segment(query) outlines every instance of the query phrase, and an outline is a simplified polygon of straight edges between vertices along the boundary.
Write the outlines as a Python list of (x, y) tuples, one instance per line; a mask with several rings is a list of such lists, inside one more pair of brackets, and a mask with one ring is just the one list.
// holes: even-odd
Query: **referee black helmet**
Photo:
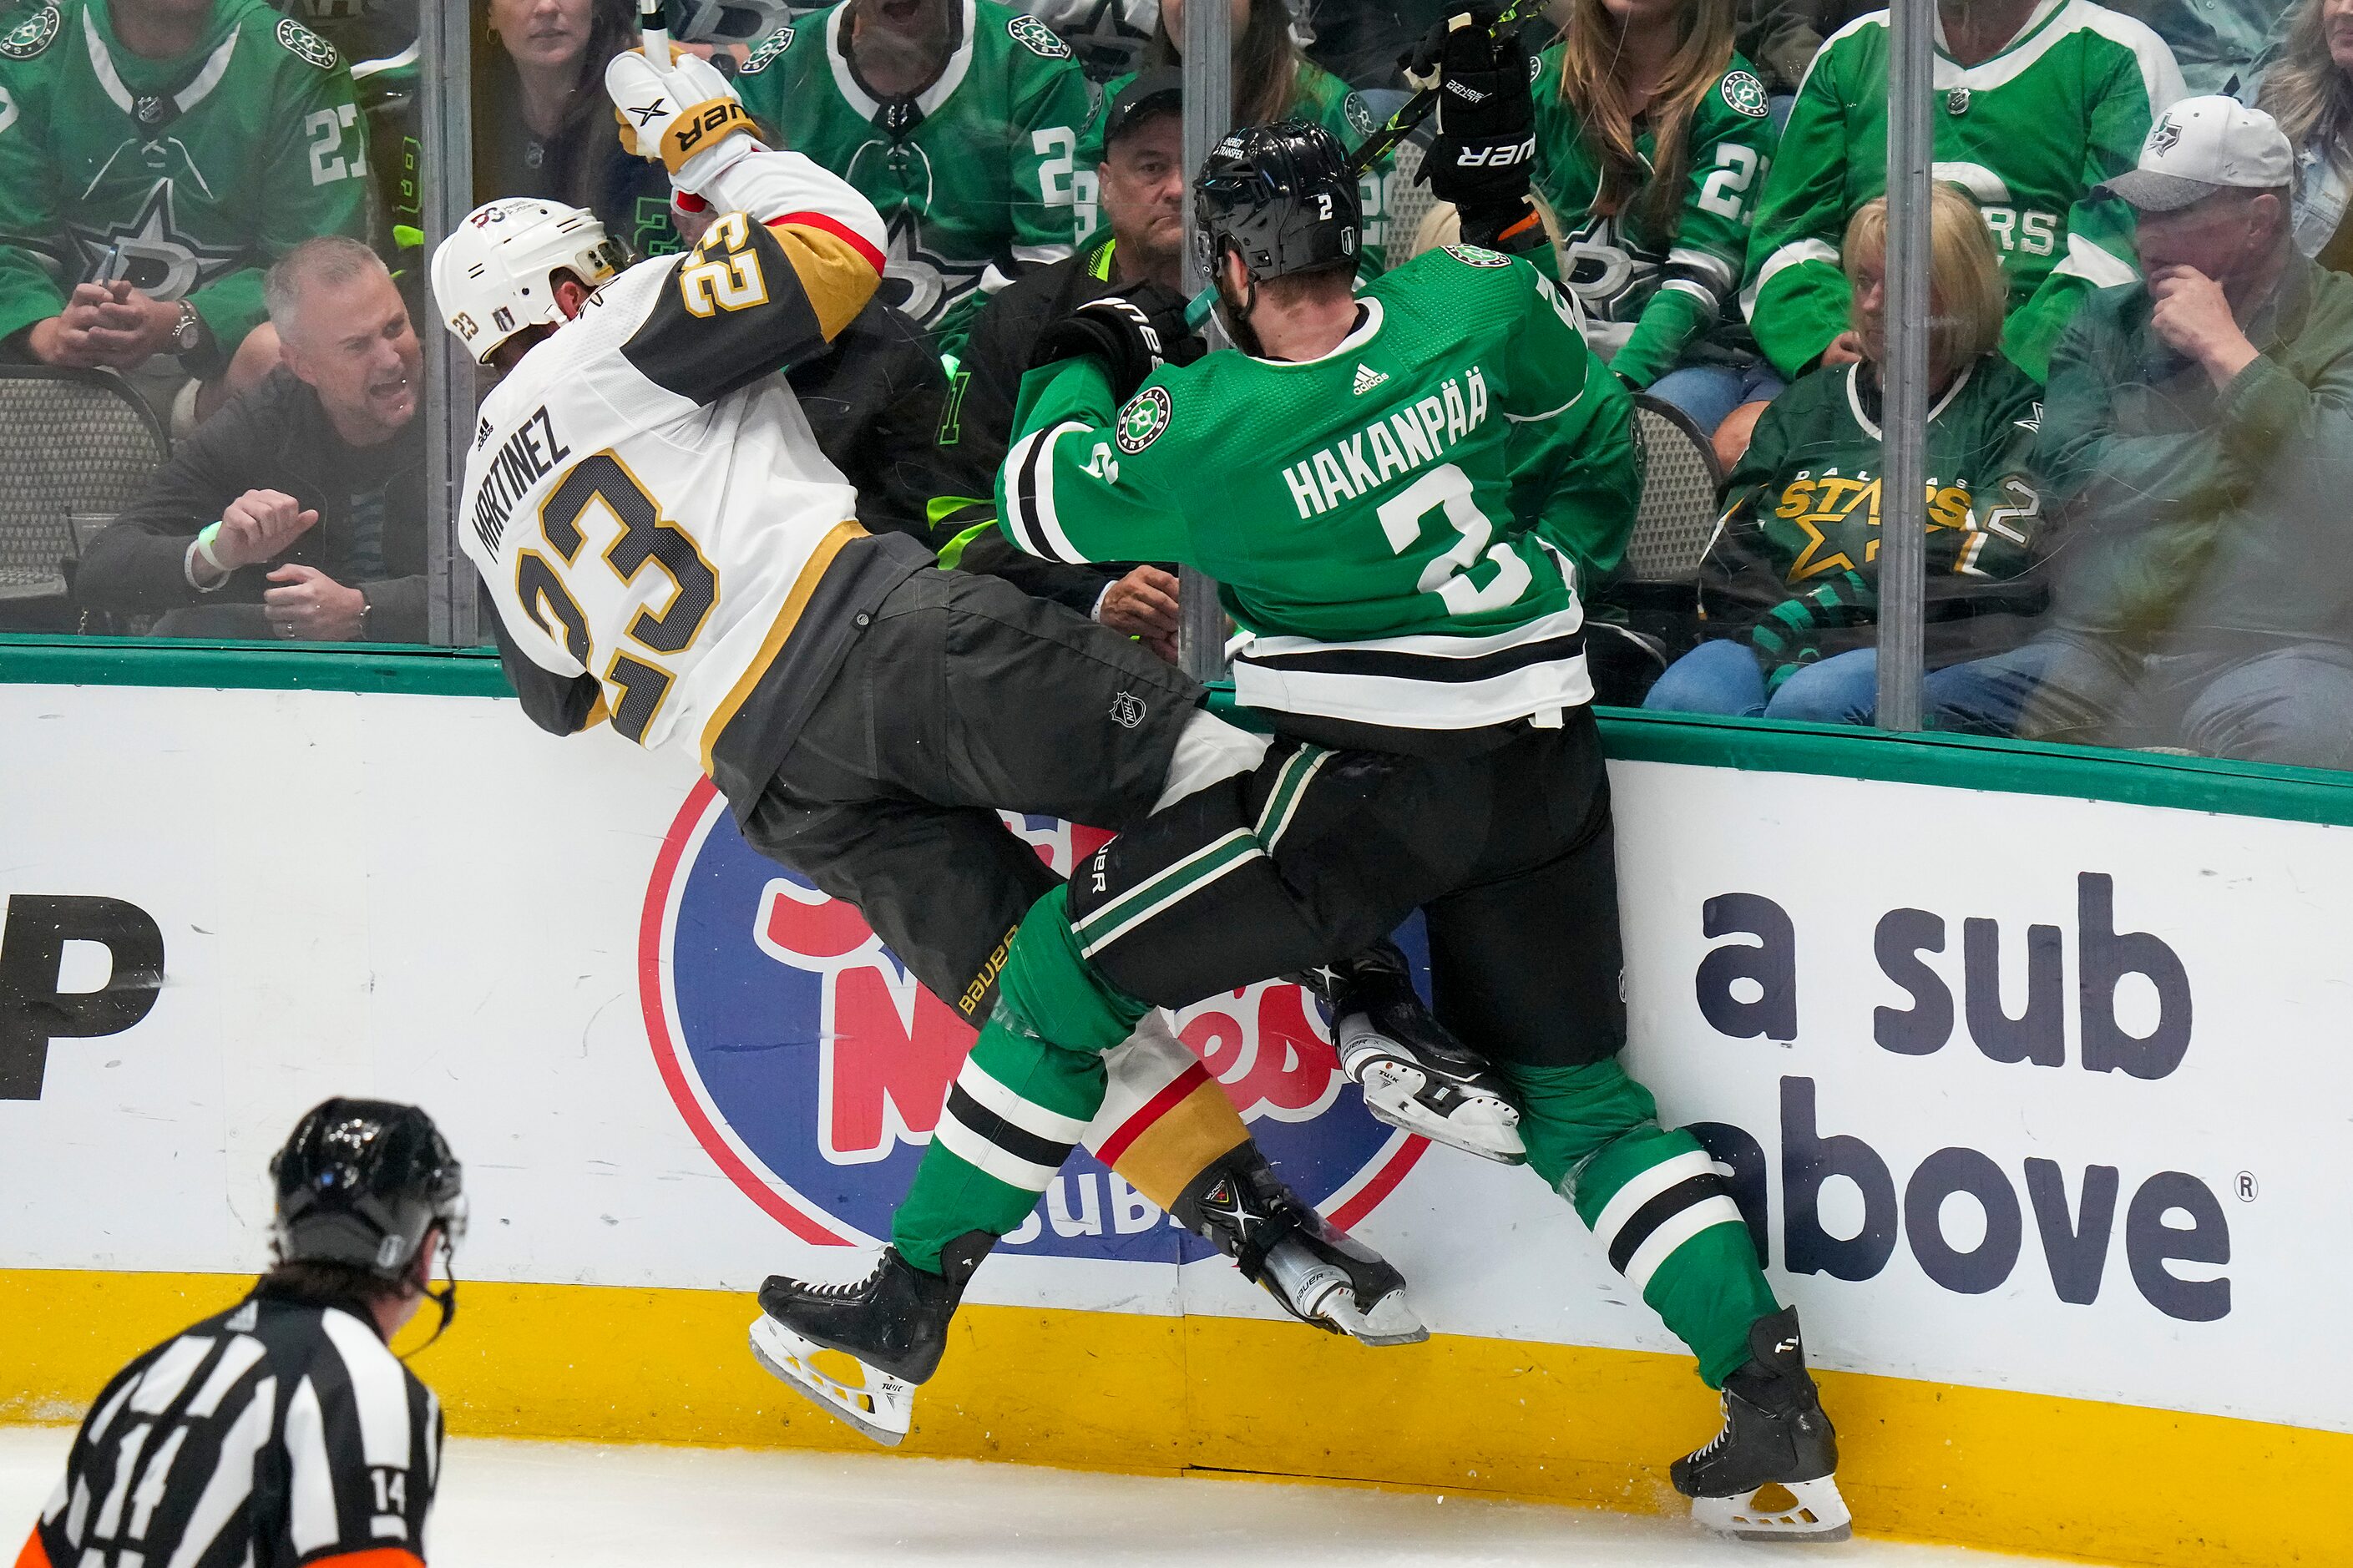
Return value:
[(334, 1098), (314, 1108), (303, 1117), (269, 1165), (276, 1194), (273, 1236), (280, 1263), (332, 1263), (357, 1268), (391, 1284), (407, 1278), (428, 1232), (438, 1226), (451, 1252), (463, 1233), (465, 1215), (461, 1167), (430, 1118), (420, 1108), (380, 1100)]

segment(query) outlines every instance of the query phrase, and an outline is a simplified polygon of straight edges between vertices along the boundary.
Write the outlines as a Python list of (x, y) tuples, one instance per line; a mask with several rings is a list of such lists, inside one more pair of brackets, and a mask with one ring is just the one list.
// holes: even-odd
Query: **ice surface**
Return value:
[[(1409, 1564), (1545, 1563), (1546, 1568), (1753, 1568), (1770, 1563), (1842, 1568), (2018, 1568), (2032, 1560), (1870, 1541), (1812, 1549), (1718, 1541), (1681, 1521), (1459, 1497), (1196, 1478), (1157, 1479), (881, 1456), (461, 1440), (450, 1442), (429, 1541), (432, 1568), (642, 1568), (649, 1563), (696, 1563), (699, 1568), (871, 1568), (912, 1562), (948, 1568), (1216, 1564), (1220, 1568), (1384, 1568)], [(54, 1486), (72, 1434), (69, 1428), (0, 1427), (0, 1561), (10, 1557)]]

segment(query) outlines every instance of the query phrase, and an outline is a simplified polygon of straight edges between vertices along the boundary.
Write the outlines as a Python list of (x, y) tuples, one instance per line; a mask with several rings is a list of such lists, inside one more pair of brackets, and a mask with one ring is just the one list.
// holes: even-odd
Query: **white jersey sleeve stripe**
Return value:
[(264, 1357), (266, 1351), (260, 1341), (249, 1335), (241, 1334), (232, 1337), (185, 1415), (193, 1420), (213, 1417), (231, 1388)]
[(412, 1457), (406, 1371), (375, 1331), (343, 1310), (329, 1310), (322, 1315), (322, 1325), (345, 1367), (357, 1415), (365, 1463), (369, 1468), (407, 1468)]
[(139, 1382), (129, 1406), (134, 1414), (162, 1415), (182, 1393), (190, 1380), (210, 1355), (217, 1342), (212, 1338), (190, 1335), (175, 1340), (149, 1367)]
[(213, 1472), (192, 1513), (166, 1568), (192, 1568), (204, 1558), (223, 1529), (234, 1519), (251, 1493), (255, 1457), (270, 1439), (277, 1388), (275, 1377), (264, 1377), (257, 1385), (250, 1400), (221, 1441)]
[(306, 1375), (297, 1386), (289, 1405), (284, 1442), (291, 1472), (288, 1532), (297, 1552), (305, 1555), (337, 1543), (342, 1538), (324, 1420), (313, 1380)]
[(112, 1541), (119, 1534), (123, 1507), (147, 1442), (153, 1431), (152, 1425), (142, 1424), (131, 1428), (122, 1439), (114, 1468), (112, 1481), (95, 1524), (95, 1539), (103, 1542)]

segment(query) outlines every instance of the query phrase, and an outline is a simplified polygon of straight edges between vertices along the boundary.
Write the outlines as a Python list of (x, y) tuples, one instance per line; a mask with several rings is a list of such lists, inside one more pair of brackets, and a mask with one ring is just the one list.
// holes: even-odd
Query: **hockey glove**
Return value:
[(1487, 245), (1533, 215), (1526, 203), (1534, 149), (1534, 110), (1530, 86), (1530, 59), (1514, 29), (1500, 38), (1490, 30), (1499, 11), (1490, 5), (1454, 13), (1430, 34), (1403, 62), (1409, 75), (1427, 79), (1434, 71), (1437, 89), (1437, 133), (1422, 163), (1422, 172), (1437, 199), (1453, 204), (1461, 216), (1465, 240)]
[(1189, 364), (1206, 352), (1206, 343), (1185, 324), (1185, 300), (1159, 285), (1148, 283), (1082, 304), (1041, 332), (1029, 368), (1092, 353), (1103, 358), (1115, 399), (1124, 404), (1162, 363)]
[[(707, 61), (691, 53), (677, 54), (668, 63), (657, 64), (635, 50), (615, 55), (606, 67), (605, 84), (615, 109), (626, 151), (665, 164), (680, 190), (694, 191), (715, 176), (716, 168), (757, 143), (755, 126), (726, 78)], [(734, 148), (722, 146), (740, 136), (745, 141)]]

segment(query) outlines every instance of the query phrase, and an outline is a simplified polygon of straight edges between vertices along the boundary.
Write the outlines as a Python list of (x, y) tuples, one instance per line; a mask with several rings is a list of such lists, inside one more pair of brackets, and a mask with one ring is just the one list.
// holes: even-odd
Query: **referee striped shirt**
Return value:
[(436, 1483), (443, 1422), (436, 1396), (382, 1343), (373, 1324), (353, 1311), (257, 1294), (138, 1357), (105, 1387), (77, 1437), (63, 1478), (16, 1561), (20, 1568), (420, 1568), (426, 1558), (424, 1530)]

